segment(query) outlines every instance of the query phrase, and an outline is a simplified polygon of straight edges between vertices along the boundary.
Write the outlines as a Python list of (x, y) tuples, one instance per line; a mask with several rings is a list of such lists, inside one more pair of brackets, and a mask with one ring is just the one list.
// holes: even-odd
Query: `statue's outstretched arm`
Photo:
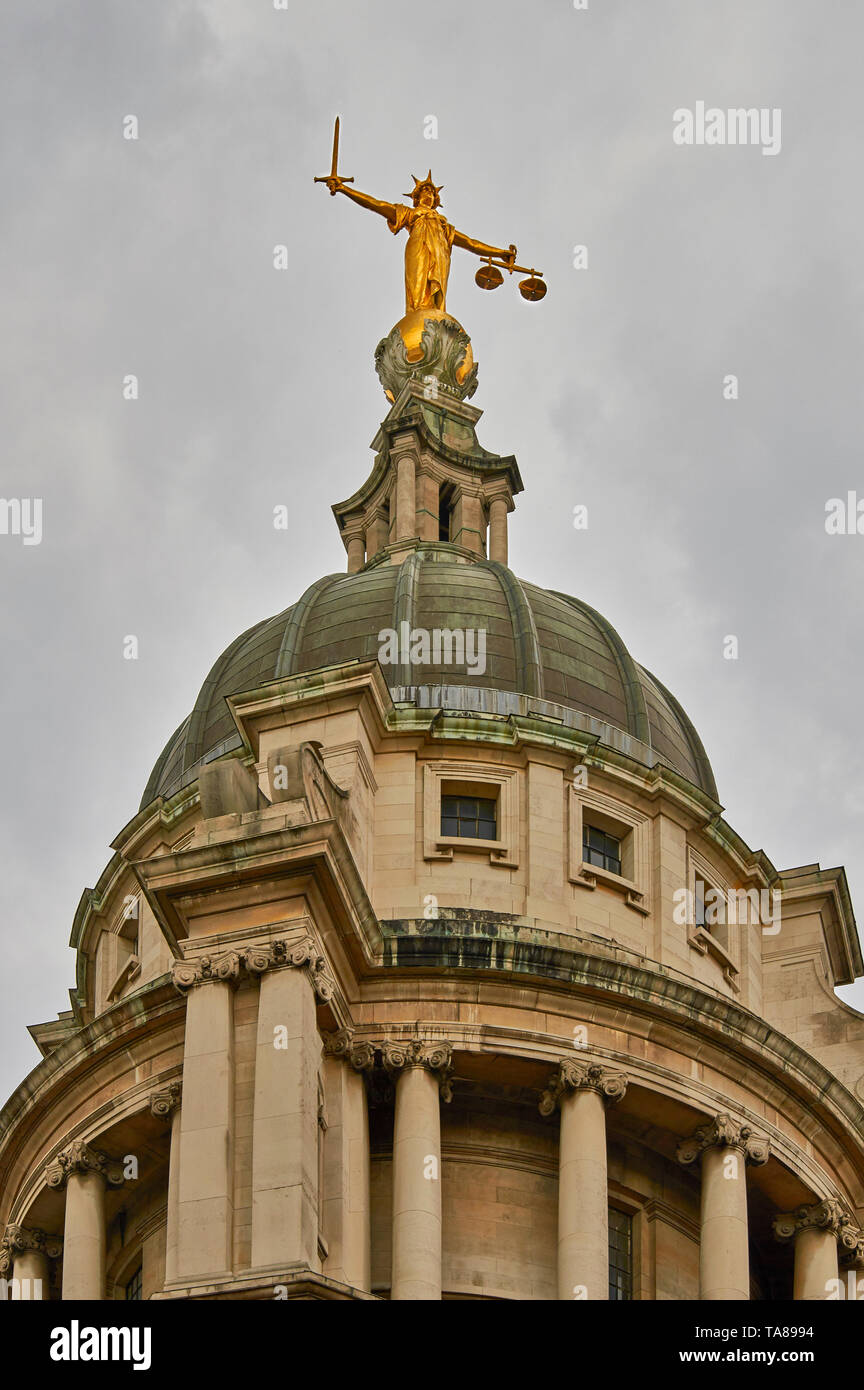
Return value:
[(395, 212), (395, 205), (349, 187), (337, 179), (332, 179), (327, 181), (332, 195), (339, 191), (344, 194), (357, 204), (391, 220)]
[(457, 230), (454, 235), (453, 244), (483, 257), (493, 256), (498, 257), (515, 264), (517, 252), (516, 248), (512, 243), (507, 249), (491, 246), (467, 236)]

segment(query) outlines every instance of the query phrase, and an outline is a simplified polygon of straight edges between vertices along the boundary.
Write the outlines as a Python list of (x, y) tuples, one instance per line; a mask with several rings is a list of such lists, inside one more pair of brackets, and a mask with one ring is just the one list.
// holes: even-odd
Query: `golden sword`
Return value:
[[(314, 182), (324, 182), (330, 184), (335, 180), (341, 183), (353, 183), (355, 179), (341, 177), (337, 173), (340, 124), (340, 119), (337, 115), (335, 119), (331, 171), (328, 176), (322, 176), (314, 178)], [(331, 187), (331, 196), (335, 195), (336, 189)]]

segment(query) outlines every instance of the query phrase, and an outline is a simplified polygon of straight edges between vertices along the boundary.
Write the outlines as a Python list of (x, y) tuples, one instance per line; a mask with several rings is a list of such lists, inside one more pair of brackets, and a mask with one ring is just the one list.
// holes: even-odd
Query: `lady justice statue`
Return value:
[[(405, 253), (405, 315), (376, 350), (376, 367), (388, 398), (392, 401), (406, 379), (434, 380), (443, 388), (461, 397), (471, 396), (476, 388), (476, 367), (467, 333), (446, 311), (446, 294), (453, 246), (468, 250), (485, 259), (475, 278), (481, 288), (496, 289), (503, 281), (501, 270), (525, 272), (525, 267), (516, 266), (517, 248), (512, 244), (505, 249), (478, 241), (457, 230), (439, 211), (441, 186), (435, 186), (430, 170), (425, 179), (414, 178), (411, 207), (384, 201), (347, 186), (354, 181), (338, 174), (339, 117), (335, 125), (331, 173), (314, 180), (326, 184), (332, 196), (340, 191), (357, 204), (384, 217), (394, 235), (407, 228), (408, 235)], [(532, 268), (519, 288), (524, 298), (531, 300), (541, 299), (547, 290)]]

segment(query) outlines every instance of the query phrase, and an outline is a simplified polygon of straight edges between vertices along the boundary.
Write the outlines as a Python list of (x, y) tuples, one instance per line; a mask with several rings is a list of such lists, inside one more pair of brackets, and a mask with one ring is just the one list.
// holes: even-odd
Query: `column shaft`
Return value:
[(393, 1242), (391, 1300), (440, 1300), (442, 1291), (441, 1144), (439, 1084), (436, 1076), (423, 1066), (407, 1066), (397, 1080), (393, 1152)]
[(508, 524), (507, 519), (508, 513), (506, 499), (496, 497), (491, 501), (489, 512), (490, 517), (489, 534), (489, 559), (505, 565), (508, 563)]
[(740, 1150), (712, 1145), (704, 1149), (701, 1162), (700, 1298), (704, 1301), (731, 1300), (750, 1300), (746, 1169), (746, 1157)]
[(400, 540), (412, 537), (416, 534), (416, 468), (414, 455), (410, 453), (403, 453), (398, 457), (396, 489), (396, 526), (395, 539)]
[(13, 1269), (13, 1299), (32, 1301), (47, 1301), (49, 1297), (49, 1287), (50, 1271), (48, 1257), (40, 1250), (27, 1250), (16, 1254)]
[(333, 1278), (368, 1292), (371, 1283), (370, 1160), (367, 1099), (363, 1076), (339, 1057), (325, 1059), (327, 1110), (324, 1169), (325, 1192), (323, 1227), (329, 1250), (325, 1272)]
[(479, 495), (469, 493), (463, 488), (459, 488), (454, 505), (451, 537), (454, 542), (478, 554), (483, 552), (483, 536), (482, 507)]
[(318, 1246), (318, 1077), (321, 1043), (317, 1028), (314, 991), (306, 973), (298, 968), (268, 970), (261, 978), (258, 1020), (253, 1122), (252, 1193), (252, 1267), (264, 1267), (300, 1263), (320, 1272)]
[(233, 992), (230, 985), (222, 980), (196, 986), (188, 993), (183, 1078), (183, 1101), (180, 1113), (180, 1155), (177, 1202), (178, 1207), (176, 1276), (187, 1279), (227, 1273), (232, 1268), (233, 1208), (234, 1064)]
[(69, 1174), (66, 1189), (62, 1294), (63, 1301), (78, 1300), (98, 1301), (105, 1299), (106, 1247), (105, 1208), (105, 1180), (100, 1172), (75, 1172)]
[(166, 1282), (175, 1279), (177, 1274), (177, 1263), (180, 1207), (179, 1198), (181, 1151), (181, 1122), (182, 1108), (178, 1105), (172, 1110), (171, 1119), (166, 1231), (165, 1276)]
[(839, 1279), (837, 1239), (834, 1230), (815, 1227), (805, 1227), (796, 1233), (794, 1245), (794, 1272), (793, 1295), (794, 1300), (814, 1301), (827, 1299), (830, 1291), (837, 1286), (829, 1282)]
[(365, 562), (365, 542), (363, 534), (349, 537), (347, 549), (347, 570), (349, 574), (358, 572), (363, 566)]
[(559, 1163), (558, 1238), (558, 1295), (561, 1300), (587, 1297), (591, 1301), (608, 1299), (608, 1201), (605, 1109), (603, 1097), (593, 1088), (564, 1093), (560, 1101), (561, 1117)]

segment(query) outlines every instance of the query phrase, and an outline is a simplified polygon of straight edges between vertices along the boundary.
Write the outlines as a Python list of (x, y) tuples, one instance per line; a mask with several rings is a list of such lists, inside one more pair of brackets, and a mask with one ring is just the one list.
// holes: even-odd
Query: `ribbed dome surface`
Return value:
[(243, 632), (216, 661), (201, 689), (193, 711), (168, 742), (150, 777), (141, 807), (160, 795), (171, 795), (196, 776), (199, 764), (240, 744), (224, 697), (256, 688), (270, 680), (352, 660), (378, 656), (378, 631), (408, 622), (412, 629), (486, 629), (486, 669), (482, 675), (435, 664), (382, 667), (390, 688), (424, 708), (441, 703), (438, 687), (448, 687), (448, 708), (455, 688), (478, 689), (467, 708), (488, 708), (491, 691), (527, 698), (527, 710), (559, 706), (567, 722), (603, 733), (624, 735), (624, 747), (637, 740), (643, 761), (665, 763), (716, 799), (714, 778), (699, 737), (683, 710), (659, 682), (634, 662), (617, 633), (600, 615), (579, 600), (520, 581), (506, 566), (483, 560), (465, 562), (446, 544), (421, 543), (399, 564), (378, 561), (356, 574), (327, 576), (313, 584), (295, 605)]

